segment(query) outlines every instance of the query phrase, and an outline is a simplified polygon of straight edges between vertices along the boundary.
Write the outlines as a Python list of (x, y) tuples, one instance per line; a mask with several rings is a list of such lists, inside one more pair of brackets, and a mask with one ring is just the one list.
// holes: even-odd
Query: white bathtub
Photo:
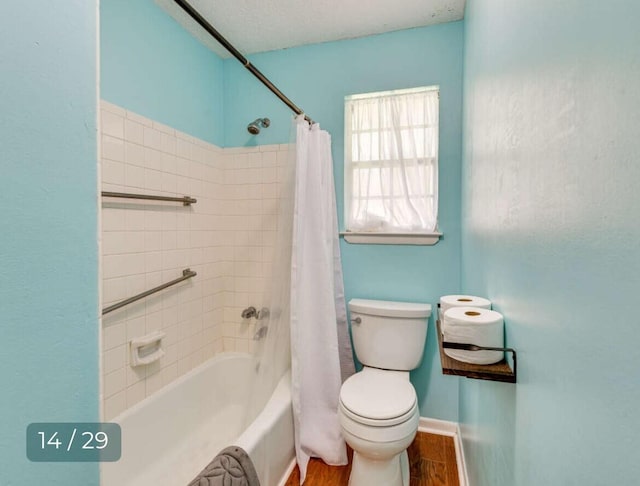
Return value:
[(225, 353), (196, 368), (157, 393), (141, 402), (114, 419), (122, 427), (122, 458), (116, 463), (101, 463), (101, 486), (185, 486), (224, 448), (230, 445), (240, 446), (250, 455), (260, 478), (261, 486), (278, 486), (295, 456), (289, 372), (283, 376), (265, 407), (255, 420), (244, 430), (246, 403), (252, 398), (250, 392), (251, 376), (256, 370), (251, 356), (237, 353)]

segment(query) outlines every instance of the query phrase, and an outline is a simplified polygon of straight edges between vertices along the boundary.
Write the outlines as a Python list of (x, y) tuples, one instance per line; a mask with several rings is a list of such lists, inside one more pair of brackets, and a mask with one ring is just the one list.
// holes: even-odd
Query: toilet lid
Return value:
[(407, 414), (416, 404), (416, 393), (410, 382), (392, 373), (382, 370), (368, 370), (368, 372), (357, 373), (346, 380), (340, 390), (340, 401), (345, 408), (354, 414), (368, 419), (379, 420), (386, 420), (396, 418)]

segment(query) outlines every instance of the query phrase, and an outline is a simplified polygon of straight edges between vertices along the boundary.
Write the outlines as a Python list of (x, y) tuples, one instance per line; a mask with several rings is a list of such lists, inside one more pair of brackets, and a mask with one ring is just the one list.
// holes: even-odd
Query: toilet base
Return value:
[(352, 467), (349, 479), (348, 486), (409, 486), (409, 479), (410, 471), (407, 451), (403, 450), (401, 453), (389, 459), (381, 460), (376, 460), (362, 456), (355, 451), (353, 452)]

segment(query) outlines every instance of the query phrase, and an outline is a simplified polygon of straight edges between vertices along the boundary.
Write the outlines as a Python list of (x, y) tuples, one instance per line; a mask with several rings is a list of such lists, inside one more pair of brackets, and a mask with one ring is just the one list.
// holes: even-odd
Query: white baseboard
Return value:
[[(425, 432), (452, 437), (454, 442), (459, 481), (459, 486), (470, 486), (469, 483), (459, 424), (455, 422), (441, 420), (424, 417), (420, 417), (418, 431)], [(278, 485), (279, 486), (285, 486), (286, 482), (293, 471), (297, 463), (294, 457)]]
[(459, 486), (469, 486), (468, 476), (467, 471), (460, 431), (459, 424), (455, 422), (446, 421), (424, 417), (420, 417), (418, 431), (453, 437), (455, 450), (459, 481)]
[(463, 486), (463, 480), (464, 482), (464, 486), (470, 486), (463, 445), (461, 432), (459, 424), (456, 424), (457, 433), (457, 437), (455, 442), (456, 448), (456, 458), (458, 465), (458, 473), (460, 478), (460, 482), (461, 486)]
[(429, 418), (425, 417), (420, 417), (418, 431), (425, 432), (453, 437), (457, 435), (457, 423), (453, 422), (436, 419)]

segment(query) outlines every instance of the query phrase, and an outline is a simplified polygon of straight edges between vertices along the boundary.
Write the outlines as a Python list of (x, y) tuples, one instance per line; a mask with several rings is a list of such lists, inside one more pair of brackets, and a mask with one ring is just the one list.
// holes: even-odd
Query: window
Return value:
[(348, 96), (345, 100), (345, 217), (346, 235), (358, 233), (415, 235), (436, 234), (438, 201), (438, 148), (439, 92), (438, 87), (418, 88)]

